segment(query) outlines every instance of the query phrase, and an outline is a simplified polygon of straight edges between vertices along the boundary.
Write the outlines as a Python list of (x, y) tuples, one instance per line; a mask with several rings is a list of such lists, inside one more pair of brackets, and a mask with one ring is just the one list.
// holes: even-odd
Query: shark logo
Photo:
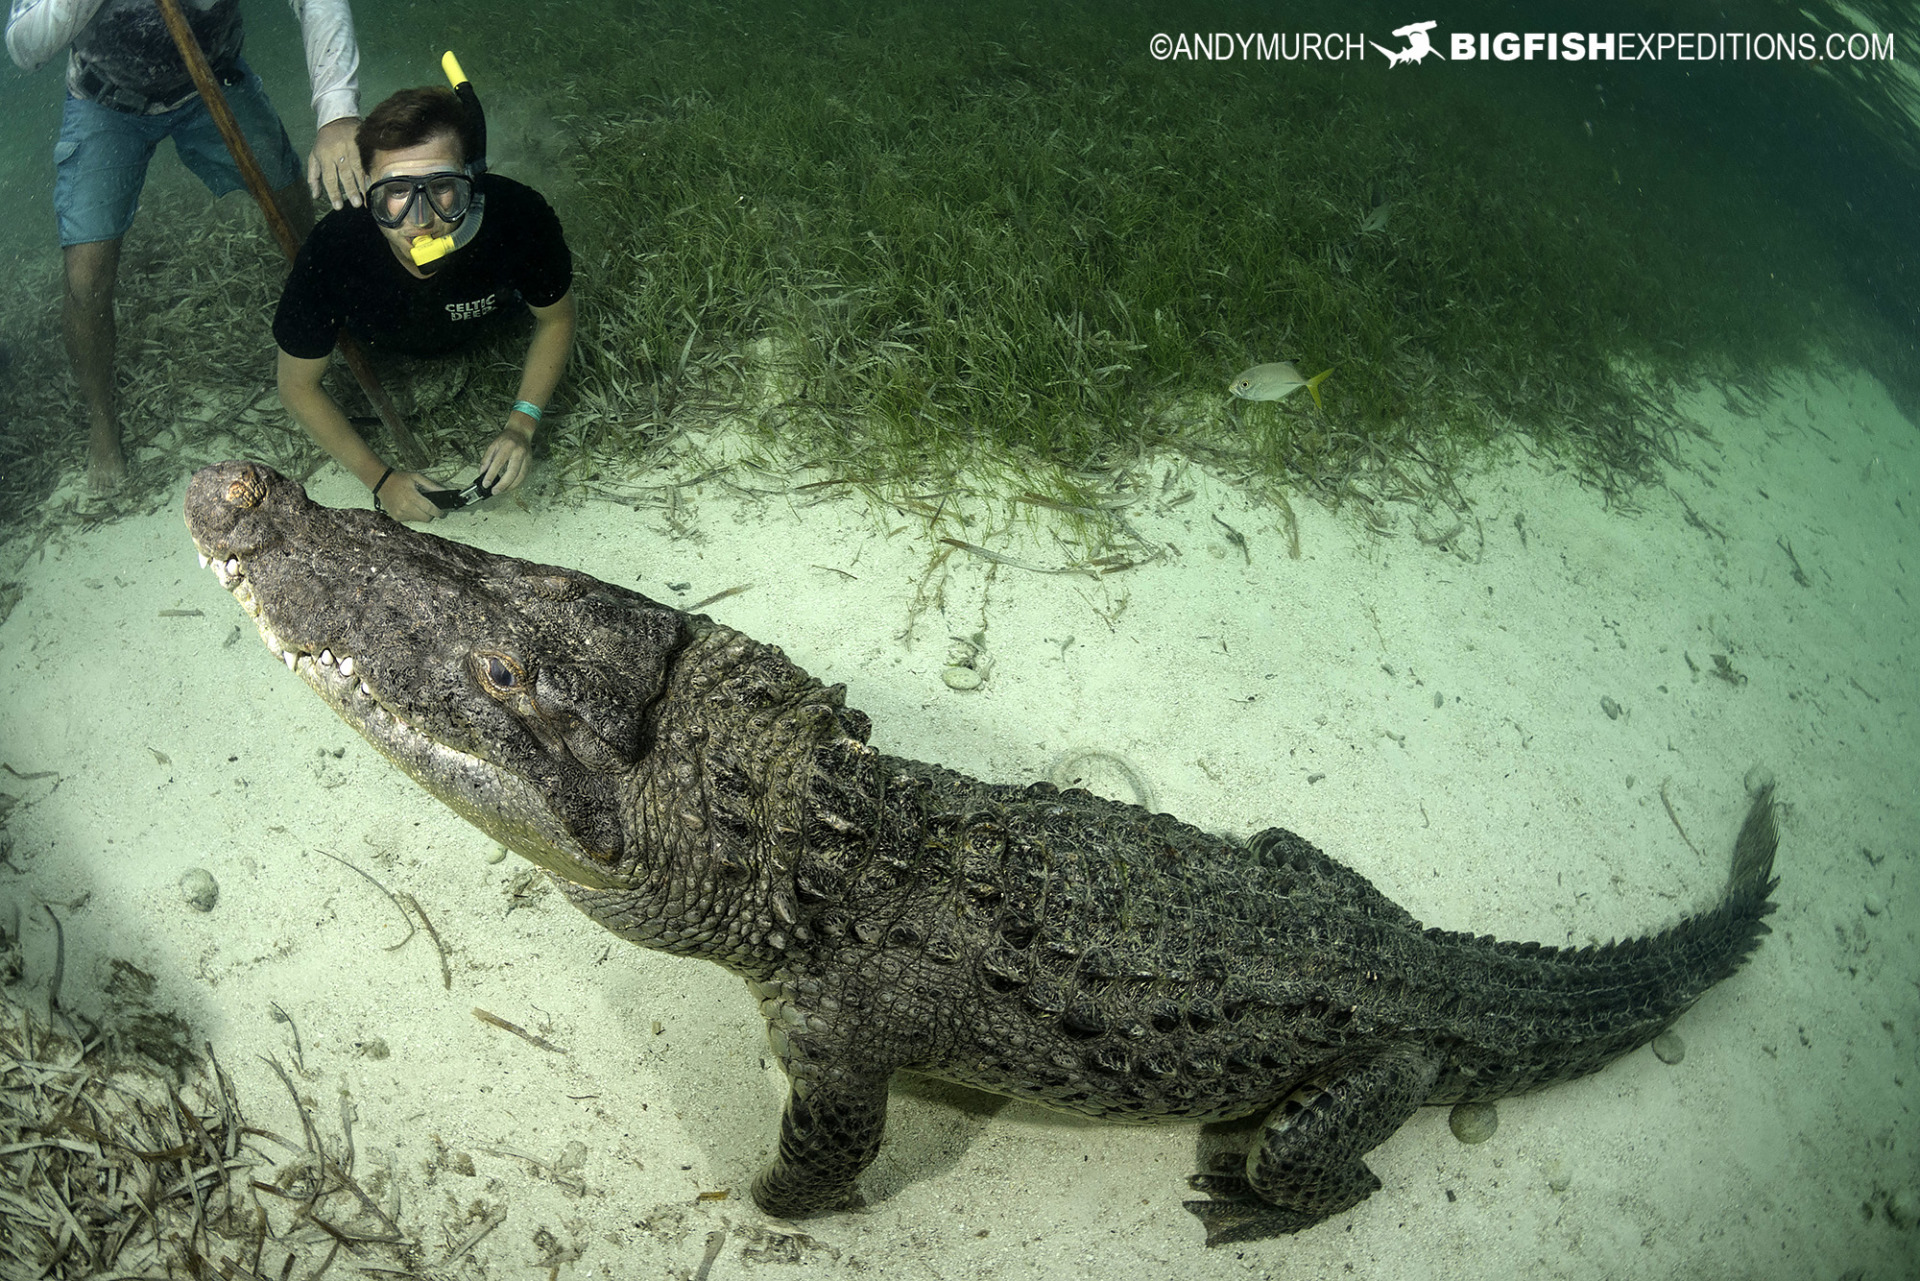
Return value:
[(1389, 66), (1411, 63), (1418, 64), (1431, 54), (1443, 57), (1430, 41), (1427, 33), (1437, 25), (1436, 21), (1429, 20), (1406, 25), (1394, 30), (1392, 34), (1408, 41), (1406, 48), (1398, 52), (1387, 49), (1373, 42), (1372, 46), (1387, 58)]

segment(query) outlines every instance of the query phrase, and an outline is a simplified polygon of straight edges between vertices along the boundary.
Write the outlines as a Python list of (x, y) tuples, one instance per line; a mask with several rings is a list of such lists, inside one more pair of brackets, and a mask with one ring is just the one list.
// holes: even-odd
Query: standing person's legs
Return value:
[[(114, 296), (121, 241), (134, 220), (148, 165), (161, 137), (173, 135), (182, 160), (217, 196), (241, 186), (239, 171), (204, 106), (197, 100), (168, 113), (147, 116), (124, 113), (68, 96), (56, 151), (55, 205), (65, 265), (63, 325), (69, 357), (89, 420), (88, 481), (100, 493), (115, 488), (127, 475), (115, 398), (116, 335)], [(225, 89), (229, 104), (297, 237), (304, 239), (313, 222), (312, 203), (295, 153), (257, 75), (247, 70), (239, 82)]]
[(116, 345), (113, 295), (120, 253), (120, 239), (68, 245), (64, 250), (65, 270), (63, 329), (69, 360), (89, 417), (88, 482), (95, 492), (110, 492), (125, 478), (126, 470), (114, 400), (114, 360)]
[(115, 331), (113, 297), (122, 238), (133, 221), (147, 168), (160, 135), (150, 118), (121, 113), (71, 96), (65, 102), (56, 152), (55, 207), (65, 266), (63, 327), (71, 365), (89, 420), (88, 480), (97, 493), (113, 489), (126, 474), (114, 396)]

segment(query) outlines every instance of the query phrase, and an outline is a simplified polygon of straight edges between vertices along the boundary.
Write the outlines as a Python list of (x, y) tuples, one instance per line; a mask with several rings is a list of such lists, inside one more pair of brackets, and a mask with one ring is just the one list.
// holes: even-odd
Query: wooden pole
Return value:
[[(175, 0), (157, 0), (159, 10), (194, 82), (241, 173), (244, 184), (259, 205), (271, 231), (290, 262), (296, 257), (300, 242), (279, 206), (234, 116), (198, 42)], [(392, 401), (386, 396), (363, 348), (344, 328), (337, 336), (337, 344), (346, 364), (391, 436), (399, 453), (410, 468), (423, 468), (429, 460)]]

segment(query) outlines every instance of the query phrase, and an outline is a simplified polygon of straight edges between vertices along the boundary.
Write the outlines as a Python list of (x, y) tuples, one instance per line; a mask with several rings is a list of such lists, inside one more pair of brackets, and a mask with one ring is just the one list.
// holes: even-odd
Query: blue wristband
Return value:
[(521, 412), (532, 419), (537, 423), (542, 420), (542, 410), (537, 406), (525, 400), (517, 400), (512, 407), (513, 411)]

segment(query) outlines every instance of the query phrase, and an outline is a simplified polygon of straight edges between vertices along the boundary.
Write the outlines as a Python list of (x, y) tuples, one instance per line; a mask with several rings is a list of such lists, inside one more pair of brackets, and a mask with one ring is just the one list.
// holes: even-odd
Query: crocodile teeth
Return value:
[(339, 669), (342, 675), (348, 677), (352, 677), (355, 666), (353, 658), (350, 656), (339, 658)]
[(293, 650), (288, 649), (282, 654), (287, 667), (290, 672), (295, 670), (297, 655)]
[(322, 666), (329, 667), (333, 666), (335, 660), (331, 650), (323, 648), (319, 656), (319, 661)]
[(229, 577), (239, 574), (240, 565), (237, 558), (230, 558), (225, 562), (224, 569)]
[(210, 563), (210, 559), (205, 553), (197, 553), (199, 566), (204, 569), (209, 567)]
[(371, 692), (370, 688), (366, 682), (362, 680), (359, 686), (359, 692), (363, 695), (371, 697)]

